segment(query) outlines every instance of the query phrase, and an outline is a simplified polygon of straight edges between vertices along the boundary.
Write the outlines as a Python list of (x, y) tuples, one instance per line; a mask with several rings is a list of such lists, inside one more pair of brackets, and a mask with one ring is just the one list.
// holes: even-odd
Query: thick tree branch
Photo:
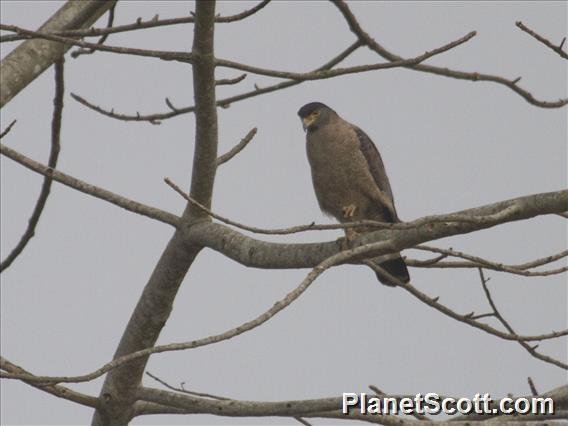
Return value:
[[(416, 420), (390, 415), (360, 415), (356, 408), (347, 415), (341, 414), (342, 404), (342, 398), (338, 397), (304, 400), (270, 402), (258, 401), (226, 400), (214, 400), (190, 396), (167, 391), (143, 387), (139, 391), (139, 399), (147, 401), (151, 401), (164, 407), (169, 407), (183, 410), (187, 413), (211, 414), (215, 415), (237, 417), (260, 417), (271, 416), (290, 417), (299, 416), (313, 418), (317, 417), (359, 420), (389, 426), (414, 426), (428, 424), (448, 423), (454, 426), (471, 426), (476, 415), (467, 415), (441, 422)], [(527, 425), (526, 421), (544, 419), (543, 417), (536, 415), (528, 415), (521, 418), (510, 416), (500, 416), (491, 420), (489, 424), (506, 424), (510, 426)], [(554, 399), (556, 408), (565, 406), (565, 396), (568, 390), (568, 386), (564, 386), (541, 395), (539, 397)], [(414, 398), (415, 395), (384, 395), (384, 397), (398, 398)], [(497, 400), (491, 402), (491, 408), (498, 407), (501, 401)], [(563, 417), (553, 415), (546, 418), (559, 420)], [(490, 416), (486, 416), (478, 420), (486, 420)], [(557, 410), (562, 412), (561, 407)]]
[[(63, 57), (55, 62), (55, 94), (53, 102), (54, 106), (51, 128), (51, 147), (48, 162), (48, 168), (55, 170), (60, 149), (60, 137), (63, 106), (64, 90), (64, 72)], [(52, 175), (45, 175), (41, 190), (30, 218), (28, 222), (28, 226), (24, 233), (15, 247), (0, 264), (0, 272), (4, 271), (22, 252), (35, 233), (36, 228), (44, 208), (51, 189), (52, 179)]]
[[(506, 209), (491, 215), (476, 217), (478, 216), (453, 214), (427, 216), (411, 222), (403, 222), (395, 223), (366, 220), (333, 224), (325, 224), (321, 225), (314, 222), (306, 225), (300, 225), (284, 228), (275, 228), (269, 229), (256, 227), (240, 223), (218, 214), (212, 211), (186, 194), (179, 186), (166, 177), (164, 181), (181, 196), (190, 203), (195, 205), (209, 216), (226, 224), (234, 226), (240, 229), (259, 234), (272, 235), (285, 235), (309, 231), (315, 231), (341, 229), (355, 228), (386, 229), (398, 229), (396, 230), (411, 229), (433, 223), (459, 222), (476, 223), (484, 223), (493, 222), (510, 212)], [(427, 264), (433, 263), (430, 259)]]
[[(15, 49), (0, 62), (0, 108), (5, 105), (25, 87), (63, 55), (71, 46), (42, 39), (35, 40), (27, 40)], [(114, 5), (115, 0), (102, 1), (98, 0), (87, 0), (83, 1), (69, 1), (52, 16), (38, 31), (47, 32), (83, 28), (91, 25), (110, 8)]]
[[(560, 99), (557, 101), (541, 101), (537, 99), (529, 92), (521, 88), (517, 85), (518, 79), (507, 79), (499, 76), (474, 72), (466, 72), (424, 64), (408, 65), (410, 69), (463, 80), (476, 81), (488, 81), (503, 85), (514, 91), (521, 96), (528, 102), (533, 105), (544, 108), (557, 108), (562, 107), (568, 104), (568, 99)], [(366, 32), (362, 28), (346, 2), (339, 0), (330, 0), (338, 9), (345, 19), (354, 35), (372, 50), (384, 58), (390, 61), (399, 61), (403, 58), (389, 51), (377, 42)]]
[(84, 193), (109, 202), (126, 210), (166, 223), (175, 227), (178, 225), (179, 217), (173, 214), (129, 199), (99, 187), (90, 184), (37, 162), (0, 143), (0, 153), (29, 169), (45, 176), (49, 176), (55, 181)]
[(194, 413), (206, 413), (210, 414), (245, 417), (256, 416), (282, 416), (289, 417), (297, 415), (307, 415), (311, 413), (328, 411), (340, 409), (342, 401), (340, 397), (325, 398), (312, 400), (284, 401), (280, 402), (267, 402), (224, 400), (214, 400), (207, 398), (202, 398), (189, 395), (143, 387), (139, 389), (138, 396), (139, 399), (173, 407), (189, 410)]
[[(450, 222), (451, 215), (445, 215), (449, 222), (435, 223), (425, 223), (420, 226), (400, 230), (394, 229), (376, 231), (362, 236), (353, 243), (358, 244), (388, 240), (392, 243), (393, 251), (398, 251), (441, 238), (468, 233), (509, 222), (528, 219), (537, 216), (565, 211), (568, 204), (568, 190), (526, 196), (457, 212), (455, 214), (462, 216), (466, 215), (479, 218), (494, 217), (491, 221)], [(224, 225), (215, 223), (199, 223), (187, 229), (189, 239), (217, 251), (246, 266), (270, 269), (311, 268), (341, 250), (341, 245), (337, 241), (322, 243), (296, 244), (285, 244), (261, 241), (244, 235)], [(507, 215), (498, 215), (507, 209)]]

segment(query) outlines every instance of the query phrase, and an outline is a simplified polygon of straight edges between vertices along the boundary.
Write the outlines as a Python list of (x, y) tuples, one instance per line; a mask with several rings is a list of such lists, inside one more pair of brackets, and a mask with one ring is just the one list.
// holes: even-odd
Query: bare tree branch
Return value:
[[(62, 58), (55, 61), (55, 94), (53, 102), (54, 106), (51, 128), (51, 146), (48, 164), (48, 168), (55, 169), (57, 164), (60, 148), (60, 137), (63, 106), (64, 90), (64, 59)], [(35, 233), (36, 228), (44, 208), (51, 189), (52, 179), (52, 175), (45, 175), (40, 193), (37, 200), (31, 216), (28, 221), (28, 226), (24, 233), (15, 247), (0, 264), (0, 272), (8, 268), (24, 249)]]
[(178, 226), (179, 217), (171, 213), (140, 203), (104, 189), (90, 184), (37, 162), (0, 143), (0, 153), (29, 169), (45, 176), (49, 176), (56, 181), (84, 193), (109, 202), (126, 210), (166, 223), (175, 227)]
[(257, 128), (255, 127), (249, 131), (245, 137), (234, 147), (226, 153), (218, 157), (216, 161), (217, 167), (227, 162), (244, 149), (248, 144), (253, 139), (257, 132)]
[[(521, 336), (508, 329), (509, 333), (502, 332), (486, 324), (479, 322), (476, 318), (485, 317), (489, 315), (484, 314), (480, 316), (475, 316), (473, 312), (468, 314), (459, 314), (439, 302), (439, 297), (430, 297), (413, 286), (409, 283), (404, 283), (400, 282), (399, 286), (406, 290), (424, 303), (430, 306), (449, 317), (466, 324), (484, 331), (488, 333), (506, 340), (512, 340), (525, 343), (528, 340), (533, 340), (531, 336)], [(568, 336), (568, 330), (562, 330), (557, 332), (553, 332), (541, 335), (541, 337), (554, 338)], [(564, 369), (568, 369), (567, 365), (560, 362), (549, 357), (546, 357), (548, 362)], [(525, 339), (525, 337), (531, 337), (531, 339)]]
[(149, 372), (146, 372), (146, 376), (147, 375), (159, 383), (163, 385), (167, 388), (174, 391), (203, 398), (208, 398), (218, 400), (230, 400), (230, 398), (223, 397), (206, 393), (191, 391), (184, 388), (184, 383), (181, 384), (179, 388), (170, 384)]
[[(7, 55), (0, 63), (0, 108), (5, 105), (25, 87), (66, 52), (70, 46), (52, 42), (44, 39), (30, 40), (23, 43)], [(45, 24), (40, 27), (39, 31), (46, 32), (86, 27), (92, 24), (114, 4), (115, 0), (100, 1), (96, 0), (87, 0), (85, 1), (69, 1), (52, 16)]]
[[(23, 382), (40, 390), (51, 394), (59, 398), (65, 399), (82, 405), (95, 408), (98, 403), (98, 398), (77, 392), (66, 387), (59, 385), (42, 384), (37, 382), (30, 382), (22, 379)], [(6, 372), (16, 374), (22, 374), (30, 376), (34, 376), (30, 372), (12, 363), (3, 357), (0, 356), (0, 369)]]
[[(218, 129), (215, 93), (214, 38), (215, 2), (197, 2), (192, 53), (193, 86), (196, 108), (195, 147), (194, 151), (190, 193), (191, 197), (210, 208), (217, 161)], [(131, 353), (137, 353), (154, 345), (171, 312), (178, 289), (201, 248), (184, 239), (181, 225), (176, 231), (162, 255), (147, 284), (134, 310), (113, 358), (119, 359)], [(96, 412), (92, 422), (94, 426), (111, 425), (126, 425), (134, 415), (138, 390), (149, 355), (145, 355), (128, 364), (112, 370), (106, 377), (101, 392), (101, 403)], [(203, 211), (188, 203), (182, 216), (181, 222), (185, 227), (197, 222), (212, 220)]]
[(533, 396), (537, 396), (538, 394), (538, 392), (533, 381), (531, 377), (529, 376), (527, 379), (527, 381), (529, 385), (531, 392)]
[(523, 24), (521, 21), (517, 21), (516, 26), (543, 44), (551, 49), (563, 58), (568, 60), (568, 54), (562, 49), (562, 45), (564, 41), (558, 46), (553, 45), (549, 40), (543, 37)]
[(87, 49), (111, 53), (130, 55), (145, 57), (155, 58), (167, 61), (175, 61), (183, 63), (191, 63), (193, 59), (192, 54), (187, 52), (164, 51), (141, 49), (107, 45), (87, 42), (67, 37), (59, 36), (41, 32), (28, 30), (12, 25), (0, 24), (0, 30), (12, 31), (24, 35), (31, 35), (64, 45), (75, 45)]
[(242, 81), (247, 77), (247, 73), (244, 73), (239, 76), (234, 78), (220, 79), (215, 81), (216, 86), (227, 85), (233, 85), (238, 83)]
[[(371, 389), (376, 395), (377, 396), (381, 397), (385, 397), (388, 395), (376, 386), (374, 385), (369, 385), (369, 389)], [(415, 413), (413, 415), (416, 419), (424, 421), (427, 420), (427, 417), (421, 414)]]
[[(342, 414), (342, 397), (336, 397), (306, 400), (284, 401), (274, 402), (233, 400), (223, 401), (200, 398), (171, 392), (143, 387), (139, 390), (138, 395), (141, 400), (150, 401), (160, 405), (184, 410), (188, 413), (198, 413), (237, 417), (257, 417), (272, 416), (291, 417), (298, 416), (315, 418), (319, 417), (349, 420), (359, 420), (389, 426), (421, 426), (425, 424), (431, 424), (448, 423), (455, 426), (471, 426), (474, 420), (486, 420), (491, 417), (486, 415), (477, 419), (475, 415), (467, 415), (441, 422), (427, 421), (408, 419), (398, 416), (379, 414), (361, 414), (356, 410), (351, 411), (348, 415)], [(501, 416), (491, 419), (490, 424), (505, 424), (509, 426), (517, 426), (526, 425), (528, 421), (535, 421), (547, 419), (562, 419), (562, 411), (560, 414), (546, 415), (529, 415), (521, 417), (515, 416)], [(565, 386), (540, 395), (544, 398), (550, 397), (556, 401), (562, 401), (566, 392)], [(416, 395), (384, 395), (390, 398), (412, 398)], [(496, 407), (501, 404), (501, 400), (495, 400), (491, 407)]]
[[(211, 212), (211, 202), (217, 167), (237, 155), (254, 137), (256, 128), (227, 153), (218, 157), (217, 107), (229, 107), (231, 103), (290, 87), (307, 81), (384, 68), (403, 67), (460, 79), (492, 81), (507, 86), (536, 106), (554, 108), (566, 105), (567, 99), (551, 102), (537, 100), (528, 92), (516, 86), (521, 77), (511, 80), (496, 76), (458, 71), (421, 64), (424, 60), (468, 41), (475, 33), (414, 58), (404, 59), (384, 49), (363, 30), (344, 2), (334, 1), (358, 40), (326, 64), (312, 72), (298, 73), (261, 68), (214, 58), (214, 22), (231, 22), (255, 14), (269, 3), (265, 0), (251, 9), (229, 17), (215, 16), (215, 2), (197, 2), (197, 13), (189, 17), (160, 21), (158, 15), (150, 21), (112, 28), (112, 12), (107, 28), (76, 31), (41, 29), (37, 32), (0, 24), (0, 28), (19, 32), (20, 39), (38, 38), (60, 49), (60, 55), (73, 44), (90, 49), (179, 61), (192, 64), (195, 107), (177, 108), (166, 98), (170, 113), (131, 117), (106, 111), (75, 95), (77, 101), (107, 116), (128, 121), (148, 121), (153, 124), (184, 113), (195, 112), (196, 126), (192, 174), (189, 195), (166, 178), (167, 183), (188, 201), (181, 217), (130, 200), (57, 171), (54, 163), (44, 166), (3, 145), (0, 153), (45, 176), (44, 183), (54, 180), (129, 210), (173, 225), (176, 229), (147, 283), (120, 341), (112, 361), (91, 373), (80, 376), (36, 376), (0, 358), (1, 378), (22, 380), (44, 391), (96, 408), (93, 425), (126, 425), (134, 416), (163, 413), (174, 414), (203, 413), (240, 416), (285, 416), (309, 426), (302, 416), (344, 419), (339, 398), (332, 398), (304, 401), (262, 402), (233, 400), (174, 387), (153, 375), (147, 374), (176, 393), (141, 387), (144, 370), (151, 354), (195, 348), (230, 339), (262, 325), (299, 298), (326, 269), (345, 263), (366, 263), (368, 258), (400, 251), (435, 239), (477, 231), (501, 224), (547, 214), (564, 215), (568, 210), (568, 190), (527, 196), (449, 214), (424, 217), (411, 222), (392, 224), (372, 222), (377, 231), (363, 235), (347, 250), (338, 242), (302, 244), (280, 244), (256, 240), (211, 220), (216, 219), (244, 230), (266, 234), (289, 234), (302, 231), (367, 226), (369, 221), (336, 225), (305, 225), (279, 230), (265, 230), (240, 224)], [(263, 268), (313, 268), (296, 288), (256, 318), (222, 333), (192, 341), (155, 346), (158, 337), (171, 312), (174, 299), (195, 258), (203, 247), (212, 248), (245, 265)], [(567, 370), (568, 365), (541, 354), (529, 342), (568, 336), (568, 330), (528, 336), (516, 334), (496, 308), (482, 272), (479, 268), (482, 284), (492, 312), (460, 314), (439, 302), (439, 297), (430, 297), (410, 284), (400, 283), (400, 287), (431, 307), (452, 318), (506, 340), (518, 341), (532, 356)], [(112, 33), (195, 21), (192, 52), (167, 52), (106, 46), (103, 39)], [(544, 271), (528, 270), (565, 257), (556, 255), (515, 266), (506, 265), (452, 250), (417, 247), (440, 254), (434, 259), (417, 261), (417, 266), (468, 265), (528, 276), (544, 276), (567, 271), (567, 267)], [(277, 84), (220, 100), (216, 99), (215, 86), (241, 82), (247, 74), (231, 79), (215, 80), (215, 66), (226, 67), (288, 80)], [(333, 68), (363, 44), (390, 62), (345, 68)], [(98, 399), (77, 393), (55, 383), (90, 381), (108, 373)], [(366, 416), (353, 413), (348, 419), (395, 426), (425, 423), (393, 416)], [(478, 320), (489, 317), (496, 317), (508, 332), (501, 331)], [(72, 38), (91, 36), (98, 32), (104, 37), (97, 43), (89, 43)], [(467, 260), (463, 262), (441, 262), (451, 256)], [(501, 415), (495, 422), (504, 422), (511, 419)], [(59, 138), (59, 122), (56, 139), (54, 123), (52, 141)], [(9, 133), (12, 123), (0, 136)]]
[(568, 250), (564, 250), (556, 254), (533, 260), (533, 261), (526, 262), (522, 264), (515, 265), (511, 266), (518, 269), (528, 269), (540, 266), (557, 261), (568, 256)]
[[(432, 268), (477, 268), (482, 267), (488, 269), (529, 277), (544, 276), (548, 276), (563, 273), (568, 271), (568, 267), (564, 267), (543, 271), (528, 271), (526, 265), (512, 266), (499, 263), (450, 249), (444, 249), (423, 245), (414, 247), (414, 249), (427, 251), (441, 254), (441, 256), (436, 258), (440, 260), (448, 256), (463, 258), (470, 262), (446, 262), (442, 263), (437, 260), (423, 261), (413, 261), (407, 262), (410, 266), (414, 266)], [(544, 258), (550, 261), (557, 260), (568, 255), (568, 251), (564, 251), (557, 255)], [(538, 259), (528, 264), (530, 265), (537, 263), (543, 262), (543, 259)]]
[[(431, 248), (442, 254), (432, 259), (424, 260), (419, 260), (406, 258), (405, 261), (409, 266), (428, 268), (476, 268), (481, 267), (487, 269), (506, 272), (502, 267), (510, 268), (516, 274), (525, 275), (521, 272), (533, 268), (554, 262), (568, 256), (568, 249), (553, 255), (533, 260), (522, 264), (514, 265), (505, 265), (501, 263), (494, 262), (484, 259), (478, 263), (472, 260), (467, 262), (459, 261), (440, 262), (449, 256), (462, 257), (460, 252), (456, 252), (451, 248), (447, 250), (436, 248)], [(544, 276), (564, 272), (564, 267), (552, 270), (544, 271), (531, 271), (531, 276)], [(476, 256), (466, 255), (464, 255), (472, 259)], [(421, 246), (423, 250), (426, 246)]]
[(460, 45), (465, 43), (475, 36), (477, 32), (473, 31), (463, 37), (438, 48), (426, 52), (413, 58), (405, 59), (383, 63), (356, 66), (345, 68), (339, 68), (331, 70), (325, 70), (303, 73), (297, 73), (285, 71), (280, 71), (256, 67), (222, 59), (216, 59), (216, 65), (218, 66), (230, 68), (261, 75), (279, 78), (283, 78), (300, 81), (326, 79), (348, 74), (399, 67), (405, 67), (418, 64), (434, 56), (447, 51)]
[[(109, 13), (106, 27), (110, 29), (113, 25), (115, 15), (116, 3), (109, 9)], [(91, 54), (96, 51), (92, 49), (79, 49), (71, 53), (71, 58), (76, 58), (83, 54)], [(98, 41), (97, 44), (100, 45), (104, 44), (109, 35), (108, 33), (103, 35)]]
[[(108, 117), (124, 121), (147, 121), (153, 124), (158, 124), (163, 120), (171, 118), (188, 113), (193, 113), (195, 110), (195, 106), (176, 108), (171, 108), (172, 111), (147, 115), (142, 115), (138, 114), (134, 115), (115, 113), (113, 109), (107, 110), (91, 103), (77, 94), (71, 93), (71, 96), (78, 102), (90, 109)], [(285, 89), (303, 83), (303, 81), (291, 80), (240, 94), (216, 101), (216, 105), (222, 107), (227, 107), (236, 102), (269, 93)], [(361, 42), (357, 41), (326, 63), (314, 71), (330, 69), (342, 61), (363, 45)]]
[[(488, 302), (490, 305), (494, 315), (510, 334), (516, 334), (516, 333), (509, 323), (500, 312), (495, 303), (487, 285), (488, 279), (485, 278), (482, 268), (478, 268), (481, 284)], [(542, 354), (536, 351), (536, 346), (532, 346), (522, 340), (518, 340), (518, 343), (535, 358), (559, 367), (568, 370), (568, 364)]]
[[(270, 229), (255, 227), (240, 223), (215, 213), (189, 196), (176, 184), (166, 177), (164, 181), (181, 196), (190, 203), (196, 206), (209, 216), (222, 222), (253, 233), (271, 235), (285, 235), (309, 231), (315, 231), (354, 228), (361, 228), (392, 229), (401, 230), (412, 229), (434, 223), (446, 223), (459, 222), (482, 224), (493, 223), (501, 218), (508, 216), (515, 211), (517, 207), (513, 204), (500, 211), (487, 215), (481, 216), (477, 216), (469, 214), (452, 214), (427, 216), (410, 222), (391, 223), (368, 220), (321, 225), (314, 222), (306, 225), (299, 225), (286, 228), (278, 228)], [(424, 265), (428, 265), (433, 264), (433, 260), (427, 260)], [(444, 258), (451, 253), (447, 252)], [(421, 264), (419, 260), (417, 265)]]
[[(216, 223), (198, 223), (188, 230), (188, 237), (196, 243), (215, 250), (248, 267), (285, 269), (292, 268), (310, 268), (341, 250), (341, 245), (336, 241), (324, 243), (296, 244), (285, 244), (262, 241), (244, 235), (226, 226)], [(507, 216), (494, 216), (495, 220), (482, 223), (469, 222), (451, 223), (427, 223), (409, 230), (386, 229), (366, 234), (355, 240), (353, 244), (363, 244), (372, 242), (389, 240), (398, 251), (441, 238), (472, 232), (508, 222), (528, 219), (539, 215), (550, 214), (565, 210), (568, 203), (568, 190), (525, 196), (458, 212), (455, 213), (461, 216), (490, 217), (495, 214), (504, 211), (507, 207), (516, 206), (515, 211), (510, 210)]]
[[(254, 319), (220, 334), (215, 335), (192, 341), (150, 347), (118, 357), (91, 373), (79, 376), (41, 376), (32, 377), (2, 373), (0, 377), (15, 379), (40, 381), (46, 383), (83, 382), (92, 380), (122, 365), (141, 358), (146, 359), (150, 354), (189, 349), (208, 345), (230, 339), (253, 329), (261, 325), (269, 320), (300, 297), (314, 281), (318, 277), (326, 270), (335, 265), (340, 264), (359, 257), (374, 257), (381, 254), (400, 250), (392, 240), (368, 244), (345, 251), (340, 252), (326, 258), (314, 268), (298, 286), (269, 309)], [(552, 339), (568, 335), (568, 329), (534, 336), (524, 336), (511, 333), (504, 333), (492, 327), (474, 320), (473, 314), (460, 315), (438, 302), (438, 297), (432, 298), (421, 292), (410, 284), (399, 283), (399, 286), (430, 306), (450, 317), (501, 338), (514, 341), (531, 341)]]
[[(430, 65), (419, 64), (408, 66), (410, 69), (463, 80), (476, 81), (488, 81), (503, 85), (509, 88), (521, 96), (528, 102), (533, 105), (544, 108), (557, 108), (565, 106), (568, 102), (568, 99), (560, 99), (557, 101), (541, 101), (537, 99), (529, 92), (521, 88), (517, 85), (518, 79), (511, 80), (498, 76), (474, 72), (467, 72), (449, 69)], [(366, 32), (362, 28), (346, 2), (339, 0), (331, 0), (344, 17), (350, 28), (357, 38), (363, 42), (372, 50), (384, 58), (390, 61), (401, 61), (401, 57), (389, 51), (377, 42)]]
[[(44, 31), (51, 35), (56, 35), (68, 37), (80, 37), (103, 36), (116, 33), (132, 31), (144, 29), (182, 24), (191, 23), (195, 22), (194, 14), (185, 17), (160, 20), (153, 18), (147, 21), (143, 21), (140, 17), (135, 23), (119, 26), (100, 28), (94, 28), (78, 30)], [(271, 0), (263, 0), (253, 7), (238, 14), (224, 17), (220, 16), (215, 18), (215, 23), (230, 23), (242, 20), (256, 13), (265, 7)], [(28, 35), (13, 34), (11, 35), (0, 36), (0, 43), (31, 39), (38, 36)]]
[(14, 125), (15, 125), (17, 121), (15, 118), (0, 134), (0, 139), (1, 139), (9, 133)]

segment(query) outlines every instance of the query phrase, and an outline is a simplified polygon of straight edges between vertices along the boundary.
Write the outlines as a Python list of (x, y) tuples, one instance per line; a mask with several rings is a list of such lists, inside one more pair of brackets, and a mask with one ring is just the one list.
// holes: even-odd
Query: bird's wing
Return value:
[(370, 172), (379, 190), (387, 197), (390, 202), (392, 207), (392, 212), (388, 207), (384, 209), (387, 214), (385, 219), (394, 222), (398, 221), (397, 215), (394, 206), (394, 200), (391, 188), (382, 159), (378, 150), (373, 142), (366, 133), (356, 126), (353, 126), (359, 141), (359, 147), (366, 160)]

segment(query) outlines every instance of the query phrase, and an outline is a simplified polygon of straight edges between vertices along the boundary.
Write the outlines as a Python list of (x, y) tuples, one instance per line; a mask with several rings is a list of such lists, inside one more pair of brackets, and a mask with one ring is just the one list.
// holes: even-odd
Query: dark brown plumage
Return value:
[[(298, 112), (307, 133), (306, 139), (308, 159), (310, 163), (314, 188), (319, 205), (324, 212), (333, 216), (340, 222), (349, 222), (367, 219), (391, 223), (399, 221), (397, 215), (391, 188), (380, 154), (371, 139), (359, 128), (342, 119), (334, 110), (319, 102), (313, 102), (303, 106)], [(371, 260), (402, 282), (409, 282), (409, 276), (407, 268), (399, 253)], [(378, 280), (387, 285), (397, 285), (390, 278), (377, 272)]]

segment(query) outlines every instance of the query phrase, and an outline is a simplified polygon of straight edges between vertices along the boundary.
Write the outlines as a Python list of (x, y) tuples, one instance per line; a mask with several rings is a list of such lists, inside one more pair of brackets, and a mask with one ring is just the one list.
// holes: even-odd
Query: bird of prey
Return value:
[[(358, 127), (344, 120), (331, 108), (320, 102), (312, 102), (303, 106), (298, 112), (306, 132), (306, 142), (307, 154), (310, 165), (314, 189), (319, 205), (323, 212), (335, 217), (340, 223), (352, 222), (366, 219), (392, 223), (399, 222), (395, 208), (391, 187), (380, 155), (372, 140)], [(410, 279), (406, 265), (399, 252), (370, 260), (380, 268), (375, 268), (378, 280), (387, 285), (393, 286), (397, 283), (381, 272), (381, 268), (405, 284)], [(348, 241), (355, 235), (354, 230), (346, 230), (346, 236)], [(370, 229), (363, 229), (359, 232), (368, 232)]]

